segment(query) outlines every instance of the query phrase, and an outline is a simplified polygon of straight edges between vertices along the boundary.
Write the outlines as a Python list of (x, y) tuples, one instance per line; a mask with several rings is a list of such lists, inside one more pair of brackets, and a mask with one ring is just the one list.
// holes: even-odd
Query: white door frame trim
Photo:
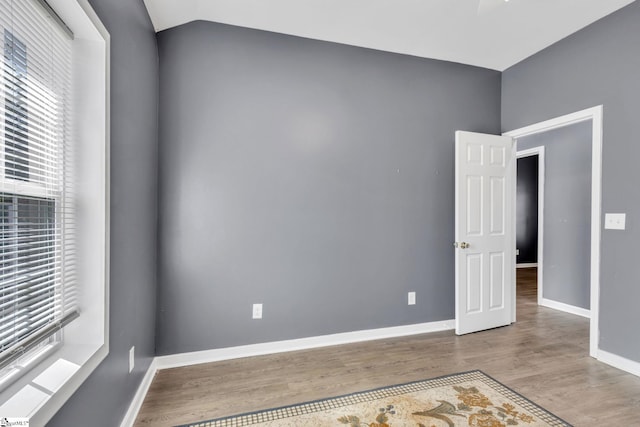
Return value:
[[(542, 305), (543, 299), (543, 277), (542, 273), (544, 268), (543, 261), (544, 231), (544, 197), (545, 175), (545, 146), (540, 146), (529, 149), (516, 152), (516, 159), (534, 156), (538, 156), (538, 221), (537, 256), (537, 301), (538, 305)], [(514, 314), (513, 322), (515, 322), (515, 309)], [(516, 151), (517, 149), (517, 141), (516, 143)]]
[(591, 292), (590, 311), (591, 315), (590, 324), (590, 355), (597, 359), (599, 348), (599, 306), (600, 284), (600, 249), (601, 233), (602, 155), (603, 133), (603, 105), (587, 109), (504, 133), (504, 135), (512, 137), (516, 139), (562, 127), (572, 124), (592, 120), (592, 171), (591, 196), (592, 200), (591, 209), (591, 259), (590, 284)]

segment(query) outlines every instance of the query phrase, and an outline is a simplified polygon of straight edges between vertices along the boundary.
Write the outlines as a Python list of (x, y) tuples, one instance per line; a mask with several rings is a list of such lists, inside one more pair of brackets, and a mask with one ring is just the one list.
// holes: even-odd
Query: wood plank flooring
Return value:
[(640, 378), (598, 362), (588, 356), (589, 323), (587, 319), (538, 306), (536, 302), (536, 269), (518, 269), (518, 288), (517, 323), (510, 326), (459, 337), (450, 331), (219, 362), (160, 371), (155, 377), (135, 423), (136, 427), (163, 427), (291, 404), (379, 387), (475, 369), (481, 370), (576, 426), (640, 426)]

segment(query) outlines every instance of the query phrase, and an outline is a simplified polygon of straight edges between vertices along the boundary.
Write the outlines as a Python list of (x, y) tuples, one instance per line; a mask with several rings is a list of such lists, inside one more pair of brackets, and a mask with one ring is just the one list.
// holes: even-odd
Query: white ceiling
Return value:
[(506, 2), (502, 0), (144, 0), (155, 28), (159, 31), (197, 20), (205, 20), (398, 53), (463, 63), (502, 71), (574, 32), (630, 3), (635, 0), (510, 0)]

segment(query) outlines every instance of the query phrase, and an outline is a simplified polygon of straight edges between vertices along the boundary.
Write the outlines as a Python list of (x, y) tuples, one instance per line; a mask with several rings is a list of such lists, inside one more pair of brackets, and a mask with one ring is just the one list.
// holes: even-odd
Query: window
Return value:
[(108, 341), (109, 165), (109, 35), (87, 0), (0, 0), (0, 182), (0, 367), (0, 417), (29, 418), (33, 425), (45, 425), (109, 353)]
[(4, 37), (0, 84), (0, 120), (3, 124), (0, 136), (0, 221), (0, 377), (43, 344), (60, 341), (62, 335), (58, 333), (62, 326), (78, 316), (74, 295), (75, 291), (74, 186), (73, 165), (71, 161), (72, 141), (70, 105), (71, 71), (71, 37), (49, 18), (37, 3), (30, 1), (10, 2), (0, 4), (0, 27)]
[(2, 85), (4, 89), (5, 97), (3, 116), (5, 122), (4, 131), (4, 141), (5, 173), (3, 178), (10, 178), (29, 181), (28, 142), (28, 111), (26, 107), (27, 95), (27, 60), (26, 45), (15, 38), (11, 32), (5, 28), (4, 33), (4, 72)]

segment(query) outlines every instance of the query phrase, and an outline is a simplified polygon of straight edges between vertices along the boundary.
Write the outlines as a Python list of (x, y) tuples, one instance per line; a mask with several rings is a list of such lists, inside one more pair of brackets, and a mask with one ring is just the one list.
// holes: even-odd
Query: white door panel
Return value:
[(456, 333), (463, 334), (511, 324), (512, 316), (512, 295), (515, 277), (515, 247), (512, 210), (515, 197), (515, 156), (513, 138), (458, 131), (456, 135), (456, 215), (455, 219), (456, 265)]

